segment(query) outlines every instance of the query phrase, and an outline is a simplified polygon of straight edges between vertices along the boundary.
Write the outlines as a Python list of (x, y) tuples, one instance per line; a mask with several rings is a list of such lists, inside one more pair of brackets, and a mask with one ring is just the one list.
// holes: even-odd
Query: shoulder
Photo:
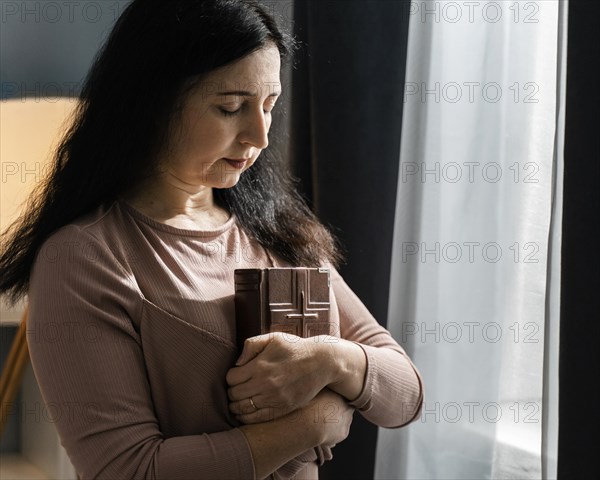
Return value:
[(40, 312), (47, 311), (48, 315), (61, 316), (65, 311), (95, 312), (101, 305), (104, 310), (112, 305), (119, 306), (115, 308), (135, 314), (139, 312), (142, 297), (136, 282), (127, 265), (118, 251), (119, 244), (110, 243), (106, 234), (109, 224), (104, 224), (102, 220), (105, 216), (94, 211), (58, 229), (47, 238), (38, 250), (31, 272), (28, 296), (31, 312), (42, 318)]
[(123, 220), (118, 204), (115, 202), (109, 205), (101, 205), (61, 227), (48, 236), (37, 251), (35, 264), (69, 265), (73, 268), (83, 264), (96, 263), (101, 260), (105, 265), (110, 263), (118, 269), (127, 270), (127, 260), (132, 254), (132, 248), (126, 234), (127, 224)]
[[(143, 297), (133, 277), (116, 257), (107, 244), (97, 238), (85, 227), (86, 223), (79, 220), (62, 227), (47, 238), (37, 253), (31, 272), (28, 293), (29, 316), (28, 321), (28, 332), (43, 333), (47, 327), (56, 329), (58, 335), (70, 335), (71, 328), (83, 328), (86, 334), (95, 335), (100, 329), (109, 328), (115, 331), (123, 332), (137, 340), (136, 323), (132, 320), (140, 318), (143, 307)], [(35, 344), (30, 347), (40, 349), (40, 343)]]
[(127, 237), (122, 235), (123, 231), (114, 204), (109, 206), (100, 206), (56, 230), (46, 238), (37, 251), (31, 274), (31, 284), (42, 282), (48, 285), (61, 281), (93, 283), (110, 277), (114, 279), (121, 278), (125, 281), (129, 278), (128, 258), (132, 255), (130, 246), (127, 245)]

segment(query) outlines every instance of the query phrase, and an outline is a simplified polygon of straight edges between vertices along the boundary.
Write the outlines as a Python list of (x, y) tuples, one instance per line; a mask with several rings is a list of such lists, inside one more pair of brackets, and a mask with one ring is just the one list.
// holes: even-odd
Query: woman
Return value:
[[(28, 292), (29, 308), (28, 342), (33, 365), (45, 402), (61, 414), (54, 415), (61, 440), (81, 478), (156, 478), (167, 479), (212, 478), (318, 478), (317, 466), (331, 458), (331, 448), (347, 436), (354, 409), (379, 426), (400, 427), (418, 418), (423, 395), (419, 374), (403, 350), (372, 316), (335, 270), (341, 258), (334, 239), (304, 203), (267, 143), (272, 111), (281, 92), (280, 63), (291, 51), (294, 41), (282, 34), (266, 11), (251, 0), (163, 1), (134, 0), (121, 16), (86, 80), (77, 117), (57, 152), (55, 169), (19, 224), (13, 226), (0, 258), (0, 291), (15, 301)], [(332, 323), (338, 327), (337, 337), (295, 338), (274, 334), (249, 338), (240, 354), (236, 351), (233, 294), (234, 268), (323, 265), (332, 269)]]

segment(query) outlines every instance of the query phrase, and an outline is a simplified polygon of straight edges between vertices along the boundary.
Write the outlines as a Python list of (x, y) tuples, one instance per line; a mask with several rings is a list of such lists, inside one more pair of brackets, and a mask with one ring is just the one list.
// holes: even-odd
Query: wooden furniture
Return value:
[(28, 308), (26, 306), (19, 326), (4, 366), (0, 375), (0, 436), (2, 433), (10, 411), (20, 386), (25, 368), (29, 359), (29, 355), (26, 337), (26, 331)]

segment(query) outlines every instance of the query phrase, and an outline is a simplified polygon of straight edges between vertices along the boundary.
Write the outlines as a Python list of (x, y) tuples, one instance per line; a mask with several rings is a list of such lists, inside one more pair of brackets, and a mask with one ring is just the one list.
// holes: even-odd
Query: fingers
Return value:
[(306, 341), (303, 338), (283, 332), (271, 332), (266, 334), (260, 335), (246, 339), (241, 354), (236, 362), (236, 366), (243, 366), (255, 358), (264, 351), (270, 349), (274, 349), (276, 355), (288, 357), (290, 346), (295, 346), (299, 342)]
[(245, 398), (245, 399), (238, 401), (231, 402), (229, 405), (229, 409), (233, 414), (238, 415), (248, 415), (257, 412), (259, 408), (254, 399), (249, 398)]
[(252, 378), (253, 374), (256, 369), (255, 364), (248, 364), (261, 353), (272, 340), (272, 335), (268, 334), (258, 336), (249, 338), (245, 340), (244, 346), (243, 350), (234, 367), (228, 370), (226, 377), (226, 381), (228, 385), (233, 386), (241, 384), (248, 381)]
[(236, 366), (241, 366), (247, 363), (257, 356), (272, 340), (272, 336), (268, 334), (264, 334), (255, 337), (247, 338), (244, 343), (244, 347), (240, 356), (236, 362)]
[(226, 377), (226, 381), (228, 385), (233, 386), (241, 384), (246, 382), (252, 378), (252, 371), (248, 368), (234, 367), (227, 371)]
[(270, 404), (264, 404), (261, 400), (261, 396), (254, 396), (251, 403), (250, 398), (246, 398), (242, 400), (229, 403), (229, 409), (241, 423), (247, 424), (260, 423), (273, 420), (294, 411), (297, 407), (296, 405)]
[(231, 402), (237, 402), (242, 401), (251, 397), (257, 391), (256, 387), (253, 387), (250, 382), (247, 382), (242, 384), (231, 387), (227, 389), (228, 396)]
[[(229, 370), (226, 375), (226, 380), (229, 386), (234, 386), (245, 382), (254, 377), (262, 376), (266, 373), (271, 373), (271, 376), (282, 377), (288, 377), (290, 369), (281, 365), (291, 361), (295, 366), (292, 370), (295, 374), (291, 376), (290, 382), (297, 381), (300, 377), (308, 375), (316, 376), (315, 372), (321, 368), (315, 361), (309, 362), (305, 351), (294, 344), (290, 347), (290, 342), (285, 340), (281, 332), (273, 332), (271, 333), (257, 336), (246, 339), (243, 350), (234, 367)], [(311, 379), (315, 384), (315, 378)], [(302, 341), (300, 337), (295, 337)]]

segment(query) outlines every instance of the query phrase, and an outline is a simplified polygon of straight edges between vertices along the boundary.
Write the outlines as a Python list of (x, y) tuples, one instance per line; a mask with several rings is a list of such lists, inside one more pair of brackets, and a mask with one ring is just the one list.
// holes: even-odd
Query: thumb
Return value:
[(236, 366), (241, 366), (247, 363), (257, 356), (260, 352), (261, 353), (270, 341), (269, 334), (265, 335), (261, 335), (249, 338), (245, 340), (243, 350), (240, 356), (236, 362)]

